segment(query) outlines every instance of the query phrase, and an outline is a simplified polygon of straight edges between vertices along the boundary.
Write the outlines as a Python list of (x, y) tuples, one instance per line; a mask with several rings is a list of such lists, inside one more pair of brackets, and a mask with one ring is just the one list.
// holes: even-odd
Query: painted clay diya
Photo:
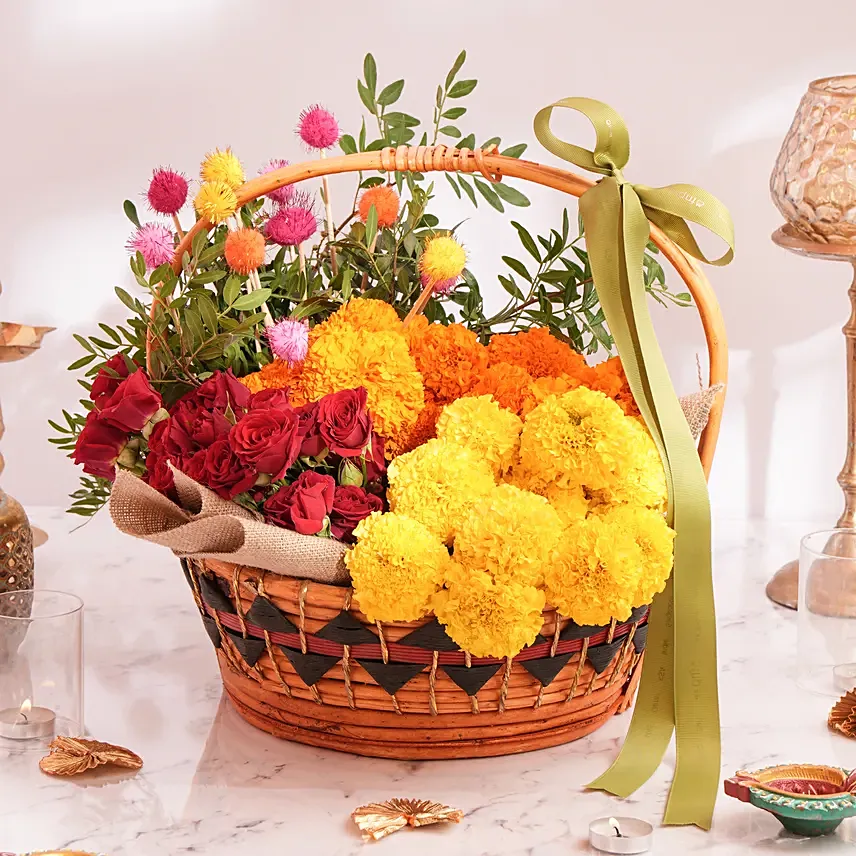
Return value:
[(818, 836), (832, 833), (845, 818), (856, 815), (856, 771), (850, 772), (838, 768), (820, 765), (791, 765), (774, 766), (752, 772), (739, 771), (724, 783), (725, 793), (773, 814), (789, 832), (805, 836)]

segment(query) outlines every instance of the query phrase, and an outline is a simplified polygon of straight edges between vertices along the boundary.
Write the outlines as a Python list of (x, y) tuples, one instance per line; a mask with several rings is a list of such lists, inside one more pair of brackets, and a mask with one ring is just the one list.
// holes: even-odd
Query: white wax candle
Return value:
[(594, 848), (606, 853), (617, 854), (636, 854), (646, 852), (652, 847), (653, 829), (652, 825), (640, 819), (627, 817), (595, 819), (590, 825), (590, 842)]
[(9, 708), (0, 710), (0, 737), (18, 740), (24, 740), (40, 738), (53, 738), (55, 730), (55, 713), (47, 707), (33, 707), (28, 698), (19, 708)]

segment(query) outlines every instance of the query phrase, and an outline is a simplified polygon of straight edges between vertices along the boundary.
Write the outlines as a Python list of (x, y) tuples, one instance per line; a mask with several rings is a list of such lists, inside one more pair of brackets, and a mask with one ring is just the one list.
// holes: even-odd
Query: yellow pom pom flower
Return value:
[(523, 423), (515, 413), (503, 408), (489, 395), (458, 399), (444, 408), (437, 422), (437, 438), (467, 448), (486, 460), (497, 474), (501, 475), (510, 469), (517, 459)]
[(566, 528), (559, 545), (557, 560), (545, 568), (545, 587), (547, 599), (563, 615), (582, 625), (605, 625), (613, 618), (622, 621), (628, 618), (635, 603), (640, 580), (642, 553), (633, 536), (621, 528), (597, 516), (593, 516)]
[(456, 280), (462, 273), (466, 265), (466, 252), (461, 244), (450, 235), (437, 235), (427, 241), (419, 260), (419, 268), (423, 278), (431, 285), (450, 280)]
[(469, 450), (433, 438), (423, 445), (394, 459), (388, 468), (389, 486), (387, 494), (391, 510), (420, 521), (437, 537), (445, 543), (450, 544), (472, 509), (481, 503), (495, 488), (494, 476), (488, 463)]
[(229, 147), (224, 152), (217, 149), (207, 154), (201, 165), (201, 177), (204, 182), (222, 182), (235, 189), (244, 183), (245, 179), (244, 171), (240, 161), (233, 153)]
[(400, 514), (375, 512), (359, 523), (354, 532), (358, 542), (345, 555), (345, 562), (351, 575), (356, 599), (360, 610), (372, 621), (407, 621), (419, 619), (430, 611), (432, 595), (438, 590), (452, 562), (445, 546), (420, 523)]
[(199, 216), (215, 224), (223, 222), (235, 214), (237, 207), (237, 197), (232, 187), (227, 183), (220, 181), (202, 183), (194, 201), (194, 207)]
[(641, 558), (638, 583), (632, 605), (636, 607), (650, 603), (654, 596), (662, 591), (671, 572), (673, 561), (673, 549), (675, 533), (667, 524), (662, 514), (651, 509), (627, 504), (603, 507), (595, 512), (606, 524), (621, 532), (620, 538), (633, 538), (641, 551)]
[(534, 586), (543, 585), (545, 569), (553, 561), (563, 527), (559, 516), (546, 499), (505, 483), (495, 488), (483, 502), (473, 509), (460, 528), (455, 539), (454, 558), (466, 567), (487, 572), (495, 582), (511, 582)]
[(543, 626), (542, 610), (545, 604), (545, 594), (534, 587), (515, 583), (497, 583), (486, 573), (453, 563), (445, 578), (446, 588), (437, 592), (432, 599), (433, 610), (451, 638), (464, 650), (477, 657), (513, 657), (524, 647), (532, 643)]
[(580, 386), (561, 395), (548, 397), (527, 416), (521, 436), (520, 459), (524, 468), (545, 483), (582, 485), (591, 490), (616, 487), (628, 474), (631, 468), (630, 453), (634, 445), (640, 442), (631, 422), (616, 403), (602, 394)]

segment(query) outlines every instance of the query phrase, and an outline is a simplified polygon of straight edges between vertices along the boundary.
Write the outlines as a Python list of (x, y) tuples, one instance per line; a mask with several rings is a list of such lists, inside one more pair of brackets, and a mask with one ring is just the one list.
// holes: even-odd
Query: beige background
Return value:
[[(0, 114), (4, 121), (0, 147), (0, 313), (3, 319), (58, 326), (38, 356), (0, 371), (0, 391), (7, 420), (5, 487), (26, 503), (62, 503), (77, 479), (73, 466), (47, 444), (47, 418), (75, 402), (77, 386), (64, 367), (79, 354), (70, 334), (124, 318), (112, 286), (132, 287), (124, 244), (130, 229), (121, 208), (123, 198), (139, 199), (154, 165), (170, 164), (192, 175), (208, 147), (232, 145), (251, 172), (270, 157), (302, 158), (293, 130), (299, 109), (318, 100), (334, 110), (345, 130), (356, 131), (360, 107), (354, 84), (367, 49), (376, 54), (381, 81), (407, 78), (401, 109), (430, 118), (433, 90), (462, 46), (470, 51), (465, 73), (480, 78), (465, 125), (483, 139), (497, 133), (507, 142), (532, 141), (531, 120), (538, 108), (559, 97), (579, 93), (609, 102), (623, 114), (632, 132), (633, 153), (627, 177), (650, 185), (684, 181), (702, 185), (727, 202), (737, 224), (738, 256), (732, 267), (712, 272), (730, 328), (733, 368), (727, 417), (713, 488), (714, 509), (721, 516), (837, 517), (841, 499), (834, 479), (844, 455), (844, 350), (839, 328), (847, 316), (847, 267), (798, 259), (771, 245), (769, 235), (780, 221), (767, 190), (769, 171), (805, 85), (813, 77), (854, 71), (852, 0), (828, 0), (815, 4), (765, 0), (588, 4), (560, 2), (437, 4), (236, 2), (221, 0), (90, 0), (0, 0)], [(505, 220), (483, 204), (477, 212), (456, 200), (441, 179), (438, 209), (448, 223), (469, 217), (461, 232), (484, 284), (516, 240)], [(689, 312), (672, 309), (657, 316), (680, 392), (694, 389), (700, 333)], [(545, 191), (532, 193), (533, 207), (514, 214), (533, 229), (556, 223), (564, 199)], [(557, 127), (581, 142), (590, 141), (589, 130), (569, 117)], [(552, 160), (534, 144), (527, 156)]]

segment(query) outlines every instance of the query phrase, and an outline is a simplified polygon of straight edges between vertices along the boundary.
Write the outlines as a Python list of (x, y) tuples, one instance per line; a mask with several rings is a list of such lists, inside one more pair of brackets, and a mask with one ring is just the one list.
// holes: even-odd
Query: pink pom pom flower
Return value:
[(282, 246), (297, 246), (312, 237), (318, 229), (318, 222), (313, 210), (311, 198), (307, 194), (301, 193), (295, 193), (291, 202), (287, 205), (280, 207), (277, 211), (267, 222), (264, 229), (266, 237), (273, 242)]
[(316, 103), (300, 113), (297, 131), (298, 135), (305, 145), (311, 149), (325, 150), (336, 144), (340, 136), (340, 131), (335, 115)]
[[(267, 197), (277, 204), (282, 205), (286, 205), (292, 201), (295, 195), (296, 189), (294, 185), (286, 185), (268, 193)], [(259, 169), (258, 174), (263, 175), (280, 169), (289, 166), (289, 161), (281, 158), (276, 158), (271, 160), (261, 168)]]
[(147, 269), (151, 270), (161, 265), (172, 261), (175, 250), (175, 235), (171, 230), (157, 223), (146, 223), (137, 229), (127, 242), (126, 247), (132, 254), (139, 252), (143, 255)]
[[(446, 295), (454, 288), (458, 281), (458, 279), (453, 277), (448, 279), (440, 280), (433, 283), (433, 293), (435, 294)], [(425, 274), (421, 274), (421, 283), (423, 287), (427, 287), (431, 283), (430, 278)]]
[(188, 191), (188, 183), (186, 178), (180, 173), (168, 168), (159, 168), (154, 171), (147, 193), (147, 197), (150, 207), (158, 213), (170, 216), (177, 214), (186, 202)]
[(271, 350), (276, 357), (287, 362), (290, 366), (303, 361), (307, 355), (308, 347), (308, 335), (309, 329), (307, 321), (283, 319), (267, 329), (267, 337)]

